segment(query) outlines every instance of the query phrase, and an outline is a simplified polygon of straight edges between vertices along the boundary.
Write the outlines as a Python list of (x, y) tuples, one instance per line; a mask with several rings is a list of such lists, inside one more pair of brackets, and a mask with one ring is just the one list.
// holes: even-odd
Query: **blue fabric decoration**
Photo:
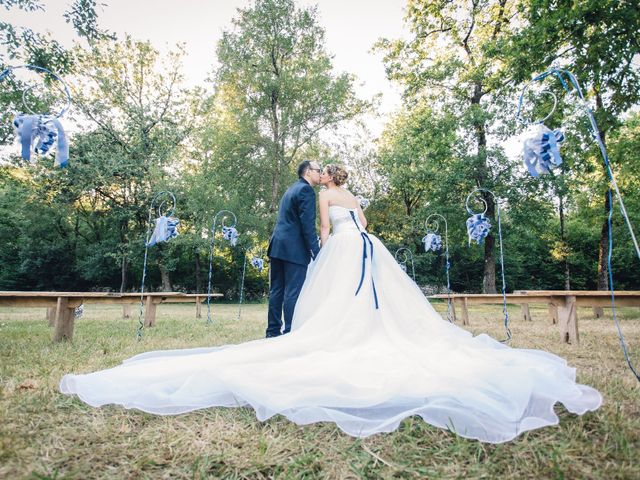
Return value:
[(433, 233), (429, 233), (421, 239), (424, 245), (425, 252), (433, 251), (437, 251), (441, 250), (442, 246), (442, 240), (440, 235)]
[(558, 129), (552, 131), (543, 124), (537, 124), (532, 126), (524, 141), (524, 162), (529, 172), (533, 177), (537, 177), (542, 174), (550, 173), (550, 170), (557, 167), (562, 164), (562, 160), (559, 150), (559, 143), (564, 142), (564, 135), (562, 131)]
[(153, 246), (161, 242), (165, 242), (177, 236), (178, 234), (177, 228), (179, 224), (179, 220), (174, 217), (166, 217), (164, 215), (156, 219), (156, 225), (149, 241), (146, 245), (148, 247)]
[[(569, 83), (579, 96), (579, 104), (589, 120), (589, 131), (599, 147), (603, 159), (610, 185), (608, 193), (609, 201), (608, 224), (608, 236), (609, 240), (608, 257), (609, 286), (611, 293), (611, 302), (614, 322), (618, 331), (619, 340), (627, 364), (638, 381), (640, 381), (640, 371), (635, 368), (630, 359), (625, 339), (617, 318), (615, 302), (615, 296), (611, 263), (613, 243), (611, 220), (613, 213), (613, 199), (612, 190), (615, 192), (621, 212), (627, 226), (638, 258), (640, 259), (640, 248), (630, 219), (628, 215), (613, 172), (605, 145), (601, 137), (599, 128), (594, 115), (585, 98), (579, 83), (575, 76), (570, 71), (553, 68), (533, 78), (530, 83), (541, 81), (550, 76), (554, 76), (562, 85), (565, 90), (569, 93)], [(522, 89), (519, 101), (517, 116), (520, 120), (524, 95), (528, 85)]]
[(362, 209), (362, 210), (366, 210), (370, 204), (370, 200), (366, 198), (359, 195), (355, 197), (358, 201)]
[(254, 256), (251, 260), (251, 265), (256, 268), (259, 272), (262, 272), (264, 267), (264, 261), (261, 257)]
[(486, 238), (490, 231), (491, 225), (488, 219), (484, 213), (474, 214), (467, 219), (466, 223), (469, 240), (469, 246), (472, 240), (481, 245), (483, 242), (484, 238)]
[(222, 233), (224, 238), (229, 241), (231, 246), (236, 246), (238, 238), (238, 234), (237, 230), (233, 227), (229, 227), (223, 226), (222, 229)]
[(48, 153), (53, 145), (57, 141), (55, 164), (62, 168), (68, 166), (69, 154), (69, 146), (67, 138), (61, 123), (56, 117), (48, 115), (29, 115), (21, 114), (16, 116), (13, 122), (15, 129), (15, 136), (20, 141), (22, 148), (21, 154), (23, 159), (31, 162), (31, 149), (35, 140), (34, 151), (38, 154), (44, 155)]

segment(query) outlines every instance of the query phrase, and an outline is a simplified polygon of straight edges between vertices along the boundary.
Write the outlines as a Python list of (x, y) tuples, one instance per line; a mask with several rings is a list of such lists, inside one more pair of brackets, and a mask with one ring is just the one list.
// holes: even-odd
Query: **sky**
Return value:
[[(184, 61), (183, 69), (188, 86), (203, 85), (216, 64), (215, 47), (224, 30), (229, 28), (238, 8), (245, 8), (253, 3), (249, 0), (101, 0), (104, 5), (99, 13), (99, 25), (123, 38), (125, 32), (138, 40), (148, 40), (163, 53), (178, 43), (186, 44), (187, 57)], [(371, 53), (372, 45), (380, 38), (399, 39), (406, 31), (403, 18), (406, 0), (296, 0), (298, 6), (318, 6), (320, 25), (326, 30), (326, 50), (334, 56), (335, 72), (348, 72), (357, 76), (356, 93), (362, 98), (370, 98), (380, 92), (380, 118), (367, 118), (366, 123), (376, 137), (381, 131), (386, 120), (385, 115), (398, 109), (400, 105), (400, 89), (386, 79), (381, 53)], [(57, 40), (67, 47), (77, 38), (71, 26), (65, 23), (62, 15), (72, 2), (71, 0), (44, 0), (46, 12), (25, 13), (14, 8), (8, 12), (8, 21), (19, 26), (27, 26), (37, 31), (50, 31)]]

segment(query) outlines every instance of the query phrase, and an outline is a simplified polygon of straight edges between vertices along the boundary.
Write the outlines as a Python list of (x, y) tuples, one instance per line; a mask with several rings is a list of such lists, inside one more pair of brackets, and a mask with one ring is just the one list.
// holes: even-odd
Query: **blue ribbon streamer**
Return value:
[[(362, 267), (361, 272), (361, 277), (355, 295), (357, 296), (363, 286), (366, 268), (366, 259), (368, 258), (367, 251), (367, 243), (370, 247), (370, 264), (373, 269), (373, 244), (367, 233), (361, 230), (355, 217), (355, 213), (352, 211), (349, 212), (360, 234), (363, 241)], [(373, 272), (371, 272), (372, 280), (372, 284), (375, 306), (376, 309), (379, 309), (379, 305), (377, 293), (375, 285), (375, 281), (373, 278)]]

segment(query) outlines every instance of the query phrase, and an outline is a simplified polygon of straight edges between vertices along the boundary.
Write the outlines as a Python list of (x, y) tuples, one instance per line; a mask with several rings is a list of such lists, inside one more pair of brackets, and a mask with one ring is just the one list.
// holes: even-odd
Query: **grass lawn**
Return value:
[[(510, 308), (514, 347), (543, 349), (561, 355), (577, 368), (578, 380), (601, 390), (605, 402), (600, 410), (577, 418), (558, 405), (561, 425), (526, 433), (508, 444), (490, 445), (464, 439), (424, 423), (419, 417), (405, 420), (397, 431), (357, 440), (340, 432), (333, 424), (325, 423), (299, 427), (279, 415), (261, 424), (249, 408), (231, 409), (215, 408), (172, 417), (162, 417), (112, 406), (94, 410), (75, 398), (58, 394), (58, 382), (64, 373), (89, 372), (117, 365), (125, 358), (149, 350), (207, 346), (239, 342), (262, 337), (266, 322), (266, 305), (246, 305), (238, 323), (236, 305), (214, 305), (214, 325), (206, 327), (204, 318), (196, 321), (194, 305), (159, 305), (156, 328), (146, 329), (141, 343), (133, 339), (138, 318), (121, 319), (121, 307), (86, 305), (83, 319), (77, 320), (73, 343), (53, 344), (44, 309), (0, 308), (0, 478), (197, 478), (499, 478), (640, 478), (640, 386), (626, 366), (609, 313), (597, 321), (588, 309), (579, 309), (581, 346), (562, 345), (557, 328), (549, 323), (546, 308), (531, 307), (532, 322), (521, 321), (518, 306)], [(501, 305), (470, 308), (471, 331), (503, 338)], [(635, 359), (640, 363), (640, 312), (636, 309), (620, 309), (621, 324)], [(444, 313), (445, 304), (435, 304)]]

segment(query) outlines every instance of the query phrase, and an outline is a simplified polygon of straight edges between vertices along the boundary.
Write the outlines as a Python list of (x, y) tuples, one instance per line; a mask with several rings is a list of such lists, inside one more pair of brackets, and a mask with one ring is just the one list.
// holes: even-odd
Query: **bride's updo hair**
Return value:
[(326, 166), (328, 175), (333, 176), (333, 180), (336, 185), (339, 186), (343, 185), (348, 179), (348, 173), (344, 167), (340, 165), (334, 164), (330, 164)]

